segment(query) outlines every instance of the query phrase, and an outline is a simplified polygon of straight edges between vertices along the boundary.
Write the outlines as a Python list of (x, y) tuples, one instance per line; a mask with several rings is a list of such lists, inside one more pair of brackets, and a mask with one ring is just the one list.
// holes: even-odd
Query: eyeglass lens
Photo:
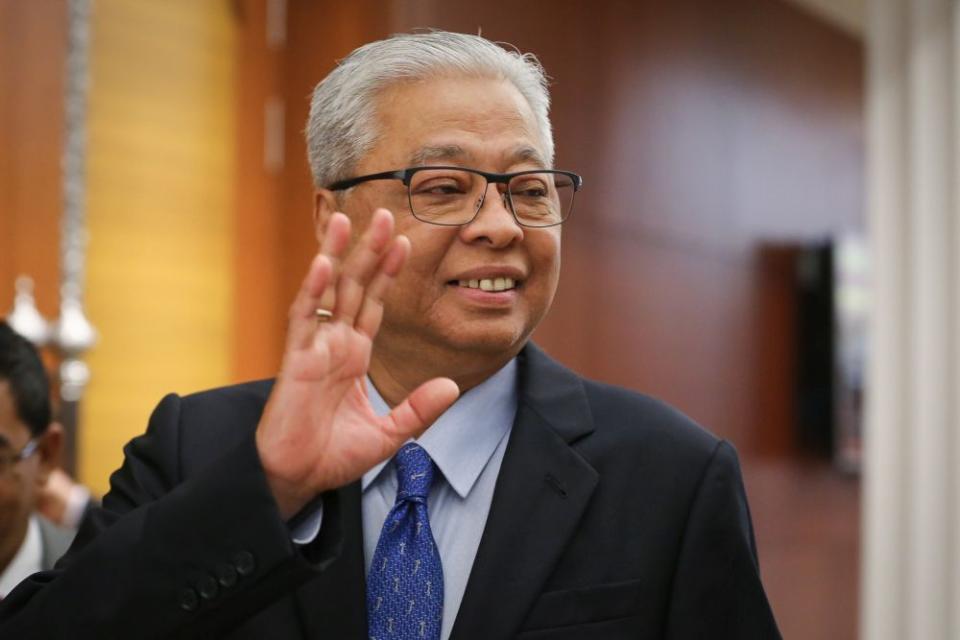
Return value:
[[(469, 171), (454, 169), (428, 169), (418, 171), (412, 176), (409, 186), (410, 202), (414, 216), (426, 222), (449, 225), (465, 224), (473, 219), (487, 187), (487, 178)], [(522, 174), (512, 178), (506, 188), (509, 195), (504, 204), (508, 206), (512, 204), (513, 211), (520, 223), (527, 226), (551, 226), (563, 222), (571, 211), (575, 192), (573, 181), (568, 175), (548, 171)]]
[(0, 454), (0, 472), (4, 472), (18, 463), (32, 455), (37, 447), (37, 441), (31, 438), (21, 450), (17, 451), (10, 451), (5, 447)]

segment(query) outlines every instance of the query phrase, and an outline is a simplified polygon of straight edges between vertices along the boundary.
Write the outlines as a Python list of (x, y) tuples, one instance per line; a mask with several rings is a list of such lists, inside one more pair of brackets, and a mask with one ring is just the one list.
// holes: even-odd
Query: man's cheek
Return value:
[(19, 490), (15, 490), (11, 487), (5, 487), (0, 490), (0, 526), (7, 527), (10, 520), (10, 516), (17, 512), (23, 498)]

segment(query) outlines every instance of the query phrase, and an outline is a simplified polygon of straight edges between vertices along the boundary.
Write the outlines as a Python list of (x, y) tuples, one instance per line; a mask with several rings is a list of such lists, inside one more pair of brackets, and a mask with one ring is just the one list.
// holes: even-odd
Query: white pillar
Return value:
[(952, 508), (951, 530), (953, 545), (948, 561), (952, 573), (950, 587), (952, 598), (950, 605), (952, 630), (955, 637), (960, 636), (960, 569), (960, 508), (960, 1), (954, 0), (950, 17), (952, 49), (951, 90), (950, 98), (952, 102), (952, 134), (946, 136), (952, 146), (952, 163), (950, 179), (952, 183), (952, 219), (951, 256), (953, 269), (952, 290), (953, 295), (952, 314), (952, 379), (947, 392), (953, 400), (951, 410), (953, 440), (951, 449), (953, 473), (951, 503), (947, 506)]
[(861, 637), (868, 640), (914, 638), (934, 640), (960, 638), (960, 412), (960, 215), (958, 115), (960, 111), (960, 25), (958, 0), (873, 0), (868, 31), (868, 224), (874, 264), (874, 291), (868, 384), (864, 494)]

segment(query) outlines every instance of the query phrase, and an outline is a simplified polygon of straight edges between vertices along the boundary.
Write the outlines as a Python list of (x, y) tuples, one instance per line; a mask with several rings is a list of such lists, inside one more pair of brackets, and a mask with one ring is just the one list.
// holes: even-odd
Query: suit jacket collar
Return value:
[(549, 357), (538, 347), (530, 341), (519, 356), (519, 366), (520, 403), (525, 404), (542, 418), (545, 424), (567, 443), (570, 444), (594, 431), (594, 424), (581, 377)]
[(589, 502), (599, 478), (592, 466), (570, 446), (595, 430), (581, 378), (548, 357), (531, 342), (520, 355), (520, 401), (517, 415), (498, 478), (489, 515), (452, 634), (451, 639), (513, 637), (545, 584)]

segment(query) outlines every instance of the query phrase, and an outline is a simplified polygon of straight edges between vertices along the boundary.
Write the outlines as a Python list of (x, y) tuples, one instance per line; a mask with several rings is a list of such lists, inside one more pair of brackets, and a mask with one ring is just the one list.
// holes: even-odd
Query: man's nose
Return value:
[(495, 184), (489, 184), (485, 192), (481, 193), (477, 201), (478, 211), (471, 222), (461, 227), (461, 235), (466, 242), (474, 242), (478, 240), (485, 240), (493, 247), (504, 247), (523, 238), (524, 233), (523, 229), (517, 222), (510, 208), (509, 197), (506, 191), (500, 192)]

